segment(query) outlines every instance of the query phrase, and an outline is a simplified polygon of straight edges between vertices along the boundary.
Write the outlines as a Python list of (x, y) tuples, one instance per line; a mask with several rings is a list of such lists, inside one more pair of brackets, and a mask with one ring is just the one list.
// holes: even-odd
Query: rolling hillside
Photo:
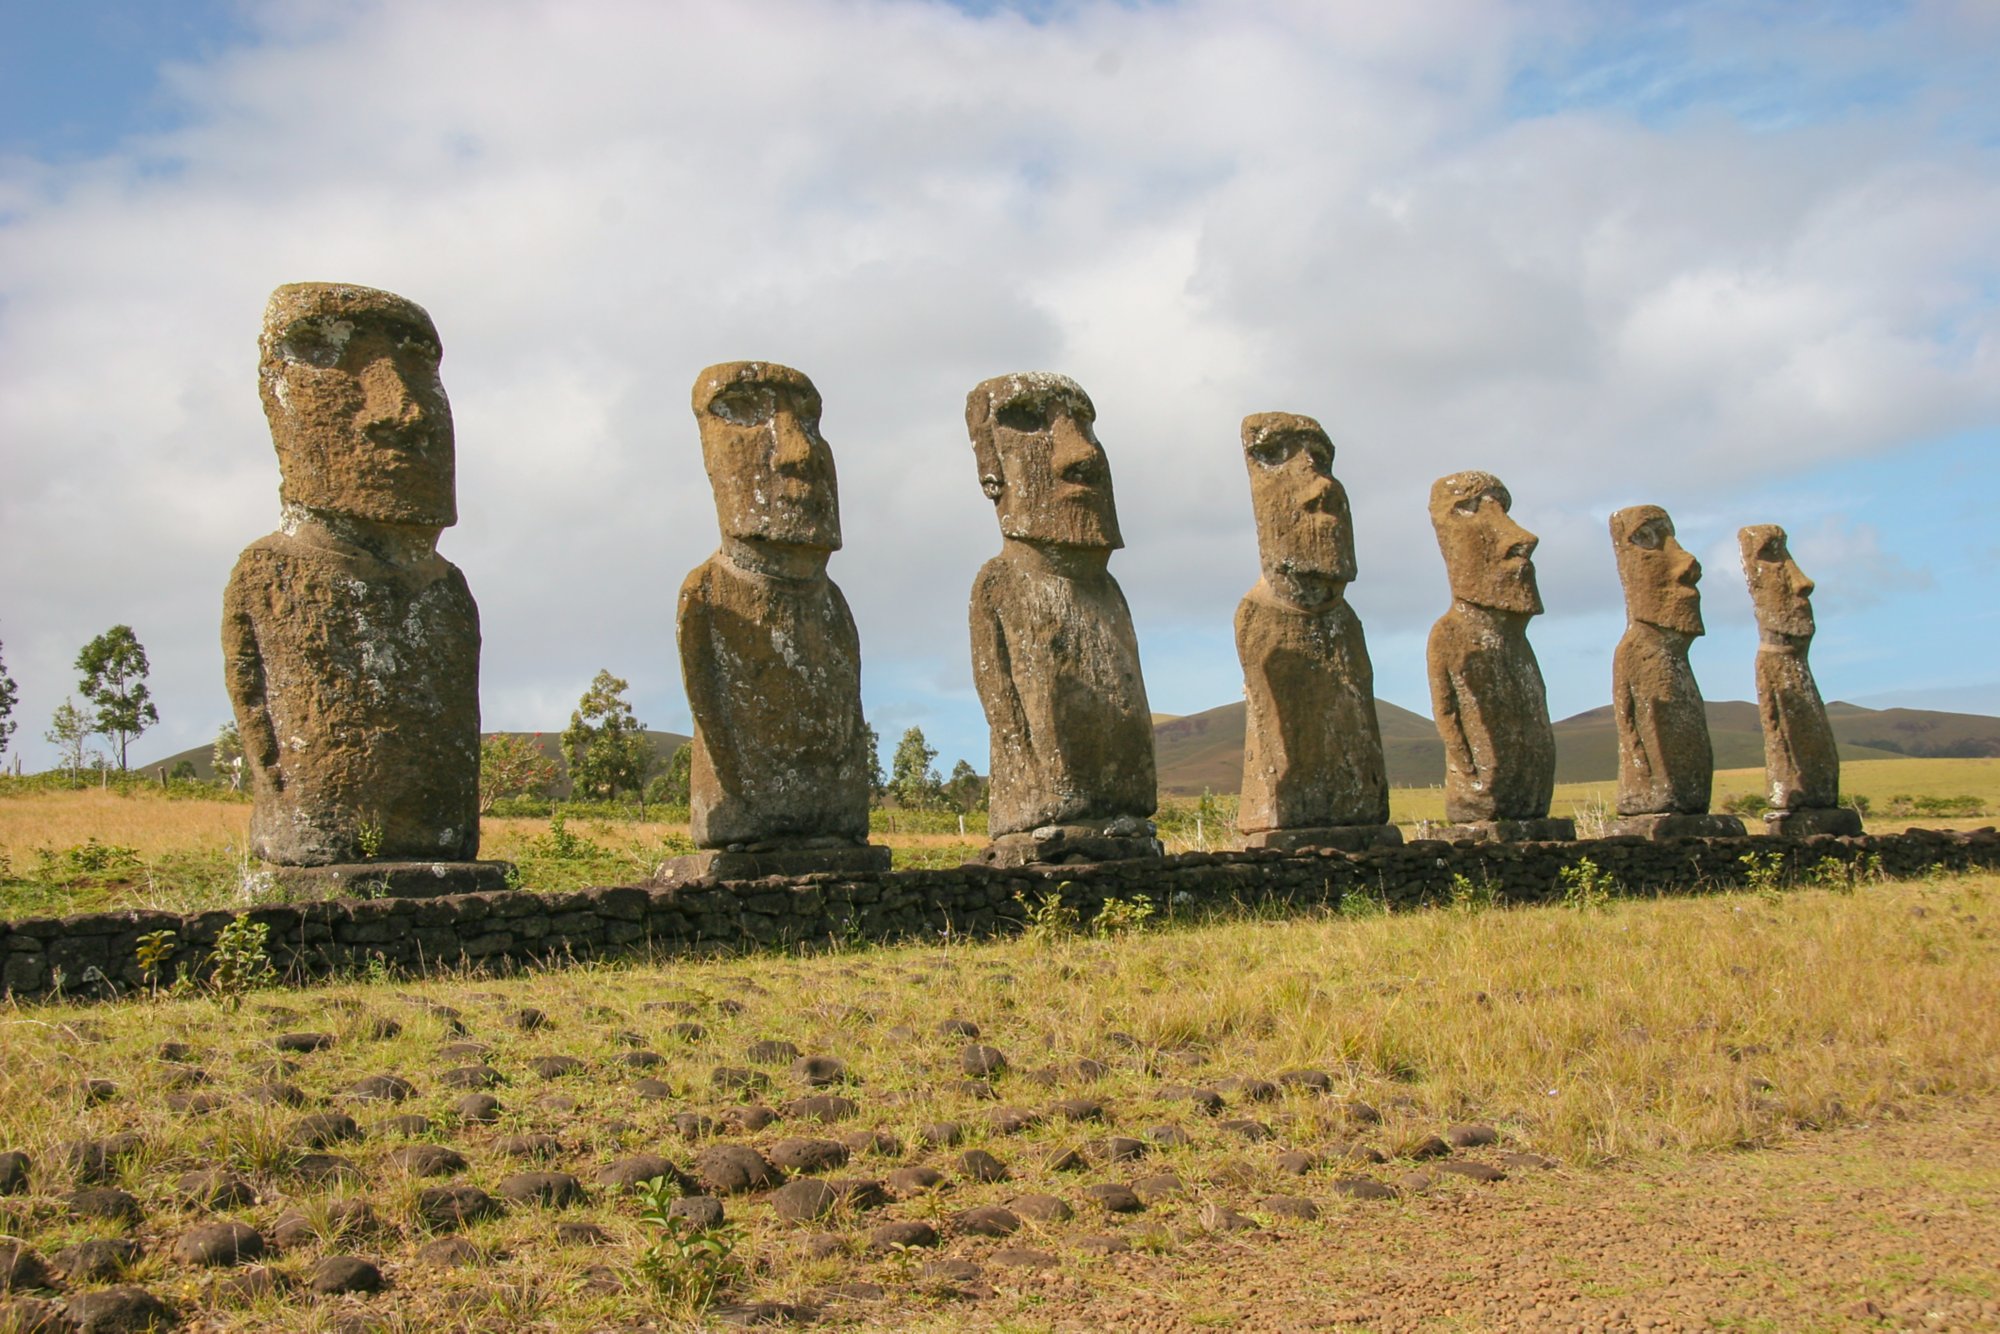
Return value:
[[(2000, 718), (1909, 709), (1873, 710), (1836, 701), (1827, 708), (1844, 760), (2000, 756)], [(1246, 706), (1240, 701), (1159, 724), (1154, 730), (1161, 791), (1183, 795), (1234, 792), (1240, 787)], [(1380, 699), (1376, 701), (1391, 784), (1400, 787), (1423, 787), (1443, 782), (1443, 750), (1430, 719)], [(1616, 777), (1616, 733), (1609, 705), (1555, 722), (1558, 756), (1557, 779), (1562, 782), (1608, 781)], [(1717, 769), (1758, 767), (1764, 762), (1756, 705), (1741, 701), (1709, 702), (1707, 712)]]

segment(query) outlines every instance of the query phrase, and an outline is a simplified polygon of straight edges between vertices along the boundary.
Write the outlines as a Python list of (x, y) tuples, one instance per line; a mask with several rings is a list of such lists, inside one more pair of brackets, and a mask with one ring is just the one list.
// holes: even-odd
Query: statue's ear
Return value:
[(982, 474), (980, 479), (981, 489), (989, 500), (997, 504), (1003, 494), (1004, 488), (1002, 480), (999, 476), (990, 473)]

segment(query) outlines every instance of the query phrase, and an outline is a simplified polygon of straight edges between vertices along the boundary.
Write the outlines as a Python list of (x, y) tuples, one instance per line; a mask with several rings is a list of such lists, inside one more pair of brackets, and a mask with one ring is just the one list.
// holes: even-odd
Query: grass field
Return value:
[[(1378, 1225), (1430, 1216), (1447, 1229), (1459, 1196), (1530, 1189), (1535, 1153), (1587, 1175), (1607, 1167), (1779, 1144), (1818, 1129), (1913, 1115), (2000, 1088), (2000, 943), (1991, 926), (2000, 877), (1977, 875), (1826, 891), (1619, 902), (1602, 911), (1544, 908), (1174, 924), (1104, 938), (1061, 930), (1008, 941), (580, 968), (500, 978), (352, 979), (304, 990), (0, 1010), (0, 1148), (29, 1156), (28, 1188), (0, 1198), (0, 1226), (46, 1260), (90, 1239), (134, 1239), (139, 1253), (71, 1290), (137, 1282), (213, 1330), (331, 1330), (365, 1312), (369, 1328), (594, 1330), (692, 1318), (704, 1280), (720, 1281), (715, 1301), (811, 1305), (829, 1322), (874, 1328), (1063, 1328), (1051, 1283), (1091, 1279), (1121, 1248), (1200, 1265), (1222, 1241), (1351, 1253)], [(596, 1183), (604, 1164), (645, 1152), (698, 1179), (719, 1143), (818, 1168), (785, 1198), (815, 1216), (789, 1222), (764, 1189), (722, 1195), (723, 1228), (682, 1226), (675, 1245), (631, 1197)], [(181, 1237), (220, 1218), (287, 1240), (242, 1284), (174, 1256)], [(388, 1278), (378, 1297), (314, 1298), (307, 1286), (322, 1258), (360, 1255)], [(449, 1182), (518, 1200), (469, 1225), (420, 1218), (425, 1190)], [(137, 1222), (78, 1216), (80, 1174), (130, 1194)], [(448, 1070), (490, 1070), (498, 1119), (470, 1119)], [(359, 1136), (311, 1149), (299, 1126), (311, 1111), (352, 1116)], [(1425, 1158), (1452, 1126), (1490, 1129), (1498, 1141)], [(526, 1170), (570, 1174), (582, 1193), (560, 1205), (528, 1198), (571, 1185), (522, 1182)], [(274, 1037), (295, 1030), (326, 1034), (295, 1051), (273, 1051)], [(212, 1207), (190, 1197), (222, 1181), (240, 1198)], [(451, 1235), (470, 1244), (452, 1265), (427, 1245)], [(1107, 1210), (1110, 1186), (1133, 1188), (1133, 1212)], [(793, 1103), (817, 1091), (845, 1101)]]
[[(254, 869), (245, 852), (250, 807), (247, 802), (172, 795), (141, 785), (128, 789), (37, 790), (0, 795), (0, 919), (140, 906), (184, 913), (244, 903), (246, 873)], [(668, 857), (693, 850), (686, 823), (581, 815), (566, 818), (558, 832), (547, 818), (489, 817), (482, 823), (482, 856), (516, 862), (525, 887), (548, 890), (644, 880)], [(1853, 762), (1842, 767), (1847, 792), (1870, 798), (1872, 833), (1911, 827), (1972, 828), (1991, 823), (2000, 806), (2000, 759), (1908, 760)], [(898, 868), (956, 865), (976, 854), (986, 835), (983, 813), (968, 818), (964, 837), (956, 831), (956, 816), (877, 810), (874, 838), (890, 847)], [(1204, 803), (1177, 797), (1163, 803), (1159, 819), (1161, 839), (1170, 853), (1233, 846), (1235, 798), (1226, 796)], [(1592, 833), (1615, 799), (1611, 783), (1559, 785), (1551, 812), (1578, 817), (1580, 832)], [(1989, 814), (1964, 819), (1894, 818), (1885, 814), (1895, 796), (1973, 797)], [(1393, 790), (1392, 818), (1416, 835), (1419, 821), (1443, 819), (1442, 791), (1434, 788)], [(1761, 789), (1761, 770), (1729, 770), (1716, 775), (1716, 802)]]

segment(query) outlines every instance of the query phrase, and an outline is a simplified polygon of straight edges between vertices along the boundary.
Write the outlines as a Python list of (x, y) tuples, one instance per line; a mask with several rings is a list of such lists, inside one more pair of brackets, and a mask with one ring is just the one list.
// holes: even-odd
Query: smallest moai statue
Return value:
[(1737, 817), (1709, 814), (1713, 775), (1713, 756), (1704, 702), (1687, 656), (1693, 640), (1704, 633), (1698, 585), (1702, 573), (1699, 561), (1678, 542), (1671, 517), (1659, 506), (1643, 505), (1621, 509), (1610, 516), (1609, 529), (1626, 602), (1628, 625), (1613, 658), (1613, 709), (1618, 739), (1617, 819), (1605, 826), (1605, 835), (1651, 838), (1740, 836), (1746, 831)]
[(691, 401), (721, 529), (721, 548), (688, 575), (679, 595), (677, 626), (682, 673), (694, 722), (690, 784), (691, 833), (700, 851), (668, 862), (666, 880), (739, 880), (820, 872), (875, 872), (890, 869), (889, 849), (869, 844), (869, 758), (860, 691), (860, 649), (852, 612), (826, 568), (842, 541), (834, 459), (820, 428), (822, 401), (812, 382), (798, 370), (767, 362), (734, 362), (708, 367), (696, 377)]
[(1352, 851), (1402, 843), (1400, 831), (1389, 820), (1389, 788), (1374, 700), (1372, 668), (1360, 620), (1344, 596), (1356, 573), (1352, 518), (1346, 490), (1331, 473), (1334, 444), (1312, 417), (1274, 411), (1245, 417), (1241, 431), (1257, 528), (1262, 577), (1238, 605), (1234, 628), (1245, 678), (1246, 738), (1238, 823), (1248, 847), (1287, 849), (1329, 847)]
[(1754, 524), (1739, 531), (1742, 561), (1758, 624), (1760, 639), (1755, 673), (1764, 744), (1767, 793), (1771, 808), (1765, 818), (1768, 833), (1796, 837), (1815, 834), (1858, 835), (1863, 831), (1859, 813), (1839, 804), (1839, 761), (1837, 744), (1806, 656), (1816, 629), (1810, 598), (1815, 586), (1793, 560), (1783, 527)]
[(268, 302), (260, 342), (259, 388), (280, 466), (281, 527), (243, 551), (225, 592), (223, 631), (225, 677), (254, 794), (250, 845), (289, 885), (331, 893), (442, 894), (504, 887), (507, 864), (479, 861), (479, 614), (461, 571), (435, 550), (441, 531), (456, 522), (454, 432), (439, 372), (441, 340), (423, 308), (389, 292), (345, 284), (303, 283), (279, 287)]
[(1435, 720), (1446, 753), (1444, 839), (1500, 842), (1574, 839), (1574, 821), (1548, 816), (1555, 780), (1556, 755), (1543, 678), (1526, 633), (1529, 620), (1544, 610), (1531, 557), (1539, 540), (1511, 517), (1511, 495), (1500, 479), (1487, 472), (1467, 470), (1435, 481), (1428, 506), (1450, 582), (1453, 605), (1433, 626), (1426, 650)]

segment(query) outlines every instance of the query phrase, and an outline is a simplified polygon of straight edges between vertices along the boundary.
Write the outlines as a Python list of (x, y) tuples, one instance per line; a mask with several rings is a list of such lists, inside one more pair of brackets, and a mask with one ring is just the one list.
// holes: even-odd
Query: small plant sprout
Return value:
[(1591, 858), (1581, 858), (1575, 865), (1562, 868), (1558, 875), (1559, 882), (1563, 887), (1563, 905), (1579, 911), (1603, 910), (1608, 907), (1616, 886), (1613, 877), (1602, 871)]
[(276, 973), (266, 951), (268, 925), (238, 917), (221, 929), (208, 961), (211, 968), (210, 987), (234, 1009), (240, 1006), (244, 993), (275, 980)]
[(640, 1277), (661, 1300), (693, 1313), (707, 1307), (724, 1287), (741, 1273), (742, 1265), (735, 1255), (738, 1231), (725, 1223), (707, 1227), (671, 1212), (679, 1191), (672, 1179), (659, 1176), (640, 1185), (641, 1221), (657, 1235), (640, 1252), (635, 1267)]
[(377, 817), (371, 817), (360, 822), (356, 831), (357, 844), (364, 859), (373, 860), (379, 855), (384, 839), (384, 830), (381, 820)]
[(1157, 912), (1150, 896), (1139, 894), (1127, 899), (1107, 896), (1091, 923), (1091, 932), (1101, 938), (1139, 929)]
[(1021, 904), (1026, 914), (1025, 937), (1039, 943), (1049, 943), (1076, 935), (1080, 926), (1080, 915), (1077, 909), (1065, 902), (1064, 894), (1074, 883), (1065, 880), (1053, 889), (1044, 889), (1033, 901), (1018, 891), (1014, 896), (1015, 901)]
[(141, 934), (135, 941), (135, 958), (145, 985), (157, 995), (161, 982), (160, 971), (173, 954), (176, 940), (176, 931), (163, 929)]

